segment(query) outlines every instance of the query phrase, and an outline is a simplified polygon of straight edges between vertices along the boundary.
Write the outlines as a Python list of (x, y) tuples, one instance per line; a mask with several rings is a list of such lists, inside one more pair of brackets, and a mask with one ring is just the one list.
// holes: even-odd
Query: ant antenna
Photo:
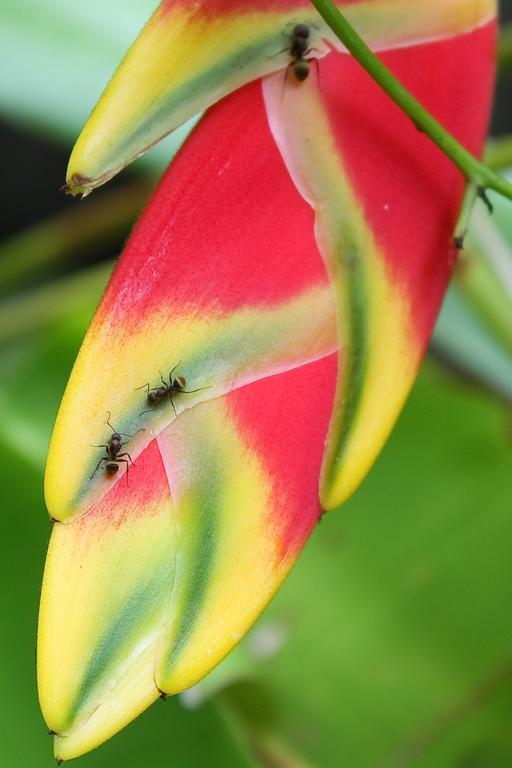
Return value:
[(111, 428), (113, 432), (116, 432), (115, 428), (111, 425), (110, 421), (111, 417), (111, 412), (109, 411), (107, 411), (107, 417), (106, 424)]
[(189, 394), (207, 390), (212, 388), (209, 385), (208, 387), (196, 388), (198, 389), (190, 390), (180, 390), (176, 393), (178, 394)]
[(286, 23), (286, 27), (296, 26), (299, 24), (303, 24), (308, 27), (310, 27), (316, 30), (320, 30), (322, 28), (317, 24), (313, 23), (313, 22), (302, 19), (300, 20), (296, 18), (295, 18)]
[(139, 428), (136, 432), (132, 434), (122, 433), (117, 433), (119, 434), (127, 437), (134, 438), (136, 434), (137, 434), (140, 432), (144, 432), (146, 431), (145, 428)]
[[(118, 434), (122, 436), (130, 437), (131, 438), (135, 437), (135, 435), (142, 431), (143, 432), (146, 430), (143, 428), (138, 429), (134, 434), (123, 433), (119, 432), (114, 428), (110, 422), (111, 414), (110, 410), (107, 413), (107, 422), (106, 420), (107, 425), (111, 428), (113, 432)], [(90, 446), (93, 447), (108, 447), (106, 446)]]

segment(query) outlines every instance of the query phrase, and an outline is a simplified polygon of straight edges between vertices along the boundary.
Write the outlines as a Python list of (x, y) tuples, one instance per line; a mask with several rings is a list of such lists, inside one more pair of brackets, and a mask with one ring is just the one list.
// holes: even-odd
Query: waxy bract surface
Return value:
[[(56, 520), (44, 580), (40, 622), (38, 671), (41, 702), (48, 726), (57, 733), (56, 756), (64, 760), (90, 750), (124, 726), (162, 692), (175, 693), (195, 684), (240, 640), (285, 577), (320, 516), (319, 481), (323, 507), (334, 508), (355, 489), (378, 455), (413, 381), (454, 263), (453, 233), (463, 190), (461, 175), (345, 54), (330, 52), (301, 84), (284, 71), (246, 86), (212, 108), (193, 133), (157, 189), (125, 249), (81, 349), (58, 416), (48, 461), (45, 490), (50, 514)], [(383, 52), (384, 62), (471, 150), (480, 151), (485, 135), (492, 87), (494, 23), (484, 24), (493, 4), (455, 3), (415, 4), (419, 18), (434, 20), (450, 7), (461, 26), (413, 33), (412, 13), (404, 18), (405, 42), (438, 34), (439, 41)], [(125, 440), (135, 465), (109, 479), (102, 468), (92, 474), (103, 450), (91, 447), (108, 441), (107, 410), (117, 430), (137, 436)], [(102, 179), (122, 144), (125, 115), (99, 114)], [(177, 419), (169, 400), (150, 409), (143, 386), (158, 387), (174, 367), (194, 393), (174, 394)], [(382, 41), (398, 42), (397, 2), (353, 3), (346, 8), (380, 14)], [(139, 119), (153, 131), (154, 116), (141, 99), (143, 82), (131, 94)], [(284, 8), (295, 19), (300, 3), (254, 4), (262, 14)], [(113, 81), (105, 99), (128, 87), (126, 72)], [(174, 2), (156, 14), (161, 24), (184, 6)], [(144, 60), (134, 47), (129, 57), (144, 70)], [(478, 27), (450, 40), (449, 35), (472, 26)], [(221, 4), (224, 12), (237, 10), (233, 2)], [(164, 79), (156, 86), (166, 104)], [(155, 56), (163, 55), (159, 41), (154, 42)]]

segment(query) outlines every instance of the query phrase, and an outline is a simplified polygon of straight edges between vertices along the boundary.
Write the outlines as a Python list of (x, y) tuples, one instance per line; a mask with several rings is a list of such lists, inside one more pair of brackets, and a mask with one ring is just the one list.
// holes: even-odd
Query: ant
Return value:
[[(206, 389), (205, 387), (197, 389), (191, 390), (186, 389), (187, 382), (185, 376), (177, 376), (173, 378), (173, 373), (180, 366), (181, 361), (170, 371), (168, 380), (167, 382), (160, 371), (161, 380), (163, 386), (150, 389), (149, 383), (137, 389), (147, 388), (147, 399), (149, 404), (153, 406), (158, 404), (163, 400), (168, 397), (177, 418), (177, 414), (172, 395), (175, 394), (192, 394)], [(151, 409), (143, 411), (140, 415), (150, 412)]]
[(296, 78), (299, 82), (303, 82), (308, 78), (310, 71), (310, 62), (314, 60), (318, 71), (318, 60), (315, 58), (305, 58), (314, 51), (319, 52), (318, 49), (309, 47), (311, 31), (309, 26), (303, 23), (300, 23), (295, 25), (290, 36), (290, 46), (278, 52), (277, 56), (285, 51), (289, 52), (293, 59), (288, 66), (286, 71), (285, 86), (289, 70), (293, 67), (294, 73)]
[(289, 68), (293, 66), (295, 76), (298, 81), (302, 82), (308, 78), (310, 69), (309, 64), (311, 60), (304, 58), (314, 50), (309, 47), (310, 37), (310, 28), (305, 24), (298, 24), (294, 26), (291, 37), (290, 55), (295, 59), (289, 64)]
[[(135, 436), (117, 432), (110, 422), (111, 415), (108, 411), (106, 423), (112, 430), (112, 435), (106, 444), (91, 446), (97, 448), (105, 448), (106, 454), (99, 461), (91, 477), (91, 480), (99, 468), (102, 462), (106, 462), (105, 467), (105, 471), (106, 475), (111, 476), (117, 474), (121, 462), (127, 464), (127, 474), (130, 461), (133, 464), (130, 454), (126, 452), (120, 453), (121, 448), (128, 442), (122, 442), (122, 436), (133, 438)], [(137, 430), (136, 434), (145, 430)]]

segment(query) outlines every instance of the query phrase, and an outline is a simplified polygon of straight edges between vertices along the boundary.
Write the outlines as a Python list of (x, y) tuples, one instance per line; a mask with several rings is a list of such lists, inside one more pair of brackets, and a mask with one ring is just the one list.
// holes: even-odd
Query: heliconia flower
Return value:
[[(164, 2), (124, 61), (86, 127), (71, 159), (69, 181), (75, 191), (86, 191), (104, 181), (183, 120), (242, 83), (249, 83), (211, 108), (188, 139), (155, 192), (122, 255), (80, 351), (57, 418), (47, 465), (46, 498), (54, 526), (44, 578), (40, 617), (38, 674), (41, 703), (49, 728), (56, 733), (56, 757), (66, 759), (82, 754), (113, 735), (161, 694), (182, 692), (205, 676), (243, 636), (284, 579), (324, 509), (334, 509), (355, 490), (375, 460), (414, 381), (454, 264), (453, 234), (463, 191), (463, 179), (451, 164), (388, 99), (350, 57), (329, 47), (333, 41), (304, 1)], [(341, 3), (399, 78), (474, 152), (482, 150), (492, 90), (495, 25), (492, 1)], [(305, 20), (314, 32), (311, 45), (325, 53), (303, 83), (287, 70), (289, 52), (280, 53), (292, 23)], [(124, 434), (118, 473), (109, 476), (104, 457), (113, 429)], [(172, 400), (157, 390), (178, 377)], [(146, 385), (160, 397), (162, 402), (149, 403)]]

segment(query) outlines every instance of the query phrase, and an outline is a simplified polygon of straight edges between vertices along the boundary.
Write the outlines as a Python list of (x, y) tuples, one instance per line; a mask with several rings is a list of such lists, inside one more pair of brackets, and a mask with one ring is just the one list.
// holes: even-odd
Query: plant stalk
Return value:
[(457, 166), (467, 179), (468, 183), (475, 186), (485, 201), (485, 190), (493, 190), (512, 201), (512, 184), (481, 162), (463, 147), (415, 98), (394, 76), (372, 51), (333, 3), (332, 0), (310, 0), (320, 14), (347, 49), (368, 73), (422, 132), (426, 134), (453, 163)]

